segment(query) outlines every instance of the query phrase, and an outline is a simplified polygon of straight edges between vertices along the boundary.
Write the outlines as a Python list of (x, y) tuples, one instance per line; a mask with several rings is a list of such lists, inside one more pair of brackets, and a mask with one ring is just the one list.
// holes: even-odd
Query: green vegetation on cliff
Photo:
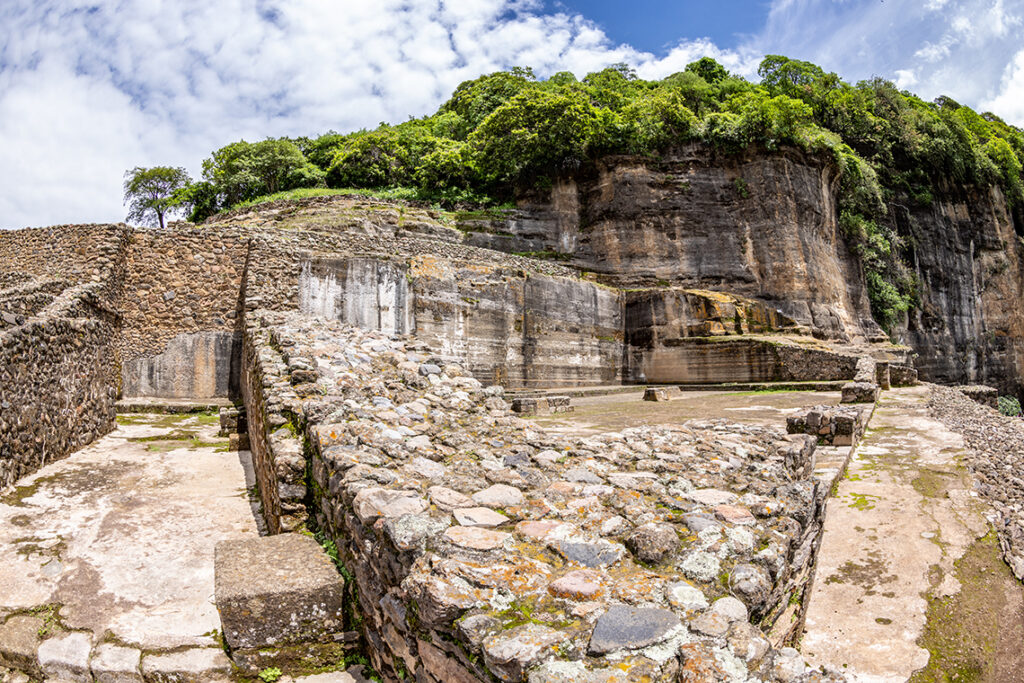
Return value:
[(203, 180), (190, 186), (193, 221), (268, 194), (309, 187), (387, 189), (448, 205), (506, 201), (525, 191), (537, 190), (603, 156), (621, 154), (654, 156), (686, 142), (702, 141), (728, 155), (752, 148), (767, 150), (794, 147), (829, 158), (839, 170), (838, 205), (842, 230), (863, 258), (873, 312), (880, 323), (890, 329), (916, 300), (914, 276), (901, 257), (904, 246), (895, 227), (894, 207), (920, 207), (957, 188), (1001, 187), (1017, 224), (1024, 229), (1024, 133), (990, 113), (980, 114), (945, 97), (929, 103), (881, 78), (850, 84), (812, 64), (772, 55), (760, 64), (758, 84), (730, 74), (712, 59), (704, 58), (659, 81), (640, 80), (628, 66), (619, 64), (579, 79), (566, 71), (538, 81), (530, 69), (516, 68), (463, 82), (434, 115), (343, 135), (332, 131), (320, 137), (233, 143), (215, 152), (203, 165)]

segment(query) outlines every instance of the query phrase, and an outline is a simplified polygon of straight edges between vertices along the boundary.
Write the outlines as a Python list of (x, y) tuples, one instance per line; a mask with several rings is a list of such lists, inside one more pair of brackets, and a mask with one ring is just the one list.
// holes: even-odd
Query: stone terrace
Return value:
[(485, 388), (457, 365), (440, 363), (428, 350), (377, 334), (290, 314), (255, 312), (248, 317), (245, 344), (259, 356), (260, 377), (249, 386), (262, 393), (264, 439), (255, 438), (254, 457), (262, 493), (285, 493), (300, 480), (288, 471), (299, 447), (312, 452), (312, 488), (313, 512), (311, 523), (338, 544), (342, 563), (352, 572), (371, 662), (389, 679), (415, 672), (417, 680), (592, 681), (635, 680), (842, 680), (838, 675), (806, 671), (795, 651), (783, 647), (799, 624), (798, 610), (816, 550), (827, 487), (813, 478), (814, 439), (769, 428), (718, 421), (632, 428), (583, 437), (553, 436), (510, 414), (500, 387)]

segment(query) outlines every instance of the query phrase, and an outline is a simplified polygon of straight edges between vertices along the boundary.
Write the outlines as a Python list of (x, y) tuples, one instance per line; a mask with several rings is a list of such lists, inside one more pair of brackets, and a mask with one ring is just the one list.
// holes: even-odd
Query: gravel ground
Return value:
[(975, 478), (975, 488), (994, 508), (993, 522), (996, 528), (1005, 560), (1017, 578), (1024, 581), (1024, 477), (1020, 476), (1024, 463), (1024, 419), (1005, 416), (968, 398), (955, 388), (932, 386), (929, 401), (930, 413), (954, 431), (960, 433), (971, 451), (969, 468)]

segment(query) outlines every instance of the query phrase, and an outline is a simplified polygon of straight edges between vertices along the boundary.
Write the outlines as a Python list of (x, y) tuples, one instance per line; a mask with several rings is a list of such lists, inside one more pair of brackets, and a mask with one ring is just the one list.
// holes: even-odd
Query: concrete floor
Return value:
[(757, 392), (699, 391), (681, 392), (669, 387), (670, 402), (648, 402), (642, 400), (643, 391), (572, 399), (573, 413), (544, 415), (532, 418), (539, 426), (563, 433), (589, 434), (649, 424), (679, 423), (687, 420), (723, 418), (735, 422), (772, 426), (785, 430), (786, 417), (814, 405), (837, 405), (841, 395), (837, 392), (811, 392), (803, 391)]
[[(972, 490), (965, 467), (963, 439), (927, 415), (927, 388), (923, 386), (884, 392), (867, 433), (828, 507), (823, 538), (801, 646), (802, 653), (811, 663), (841, 666), (851, 680), (860, 683), (906, 682), (915, 672), (929, 664), (930, 652), (925, 647), (934, 636), (925, 637), (930, 601), (960, 595), (960, 559), (990, 531), (984, 507)], [(1021, 603), (1021, 586), (1012, 580), (1000, 586), (1000, 602)], [(993, 635), (996, 641), (1020, 635), (1020, 613)], [(1000, 675), (991, 661), (980, 663), (990, 673), (969, 680), (1021, 680)], [(919, 680), (945, 680), (925, 676)]]
[(258, 535), (248, 490), (253, 484), (248, 454), (227, 451), (227, 440), (217, 437), (216, 417), (208, 415), (121, 415), (118, 428), (106, 437), (20, 481), (14, 490), (0, 498), (0, 614), (48, 605), (59, 605), (59, 617), (66, 628), (91, 630), (98, 640), (109, 637), (150, 651), (192, 645), (215, 645), (220, 622), (213, 600), (214, 583), (213, 548), (218, 540)]

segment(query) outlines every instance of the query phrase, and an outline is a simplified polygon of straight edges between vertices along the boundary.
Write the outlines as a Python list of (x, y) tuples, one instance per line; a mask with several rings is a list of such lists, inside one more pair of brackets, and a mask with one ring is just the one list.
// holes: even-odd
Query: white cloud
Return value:
[(1024, 124), (1024, 49), (1021, 49), (1007, 67), (1003, 76), (998, 93), (993, 97), (981, 103), (982, 108), (996, 113), (1006, 120), (1020, 125)]
[(432, 112), (462, 80), (514, 65), (531, 65), (542, 75), (566, 69), (581, 75), (616, 62), (631, 62), (647, 77), (665, 76), (706, 53), (740, 69), (739, 58), (704, 41), (682, 44), (662, 58), (611, 42), (596, 25), (575, 14), (539, 15), (540, 2), (532, 0), (380, 0), (339, 3), (322, 0), (181, 0), (159, 3), (128, 0), (16, 0), (0, 6), (0, 140), (0, 228), (71, 221), (121, 220), (121, 187), (123, 170), (136, 165), (183, 164), (195, 175), (208, 152), (233, 140), (350, 130)]
[(813, 61), (851, 81), (881, 75), (931, 98), (943, 93), (969, 104), (983, 102), (1009, 120), (1024, 124), (1024, 57), (1017, 53), (1024, 0), (928, 0), (922, 4), (872, 0), (774, 0), (764, 28), (735, 49), (723, 49), (706, 39), (686, 39), (659, 56), (611, 41), (595, 23), (569, 12), (543, 14), (541, 0), (174, 0), (5, 0), (0, 11), (0, 228), (73, 221), (120, 220), (125, 213), (120, 200), (123, 170), (136, 165), (183, 164), (195, 175), (208, 152), (234, 140), (349, 130), (431, 113), (462, 80), (514, 65), (533, 66), (540, 76), (567, 69), (581, 75), (616, 62), (630, 62), (643, 78), (662, 78), (703, 55), (712, 55), (732, 71), (754, 78), (762, 54), (779, 53)]

